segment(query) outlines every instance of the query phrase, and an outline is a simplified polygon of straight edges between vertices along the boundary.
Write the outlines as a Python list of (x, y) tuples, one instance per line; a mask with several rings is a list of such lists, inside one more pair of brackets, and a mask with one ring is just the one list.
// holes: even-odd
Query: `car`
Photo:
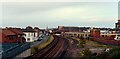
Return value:
[(37, 41), (41, 41), (43, 38), (41, 36), (40, 39), (39, 37)]

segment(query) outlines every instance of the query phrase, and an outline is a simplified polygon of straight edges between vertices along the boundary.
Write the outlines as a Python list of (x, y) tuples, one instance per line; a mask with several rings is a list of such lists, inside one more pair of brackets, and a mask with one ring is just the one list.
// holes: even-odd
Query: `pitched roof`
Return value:
[(2, 33), (5, 35), (17, 35), (11, 31), (7, 29), (2, 29)]
[(9, 30), (13, 32), (18, 35), (24, 35), (24, 34), (20, 29), (14, 28), (6, 28)]
[(21, 29), (23, 33), (24, 32), (35, 32), (35, 30), (33, 29)]

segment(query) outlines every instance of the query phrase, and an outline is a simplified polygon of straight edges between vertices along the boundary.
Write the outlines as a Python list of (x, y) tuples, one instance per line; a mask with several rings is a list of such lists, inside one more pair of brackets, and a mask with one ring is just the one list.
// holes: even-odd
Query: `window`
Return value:
[(6, 36), (5, 35), (5, 40), (6, 40), (10, 39)]
[(35, 38), (35, 34), (34, 32), (34, 36)]
[(33, 33), (31, 33), (31, 36), (33, 36)]
[(104, 37), (104, 35), (101, 36)]
[(30, 37), (30, 33), (28, 33), (28, 37)]
[(25, 35), (26, 37), (26, 34)]
[(8, 37), (11, 39), (9, 40), (13, 40), (17, 37), (13, 36)]
[(74, 34), (75, 37), (77, 34)]
[(30, 41), (30, 38), (27, 38), (27, 41)]
[(92, 35), (87, 35), (90, 37)]
[(84, 36), (89, 36), (87, 34)]

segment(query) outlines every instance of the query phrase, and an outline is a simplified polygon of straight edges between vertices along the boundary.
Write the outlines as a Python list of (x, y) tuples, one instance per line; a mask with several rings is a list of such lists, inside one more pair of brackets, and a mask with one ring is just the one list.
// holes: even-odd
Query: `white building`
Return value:
[(35, 35), (34, 37), (35, 33), (33, 32), (22, 32), (26, 35), (24, 36), (26, 40), (26, 42), (31, 42), (35, 41)]
[(41, 32), (40, 34), (41, 30), (37, 27), (34, 28), (35, 32), (35, 40), (38, 40), (39, 36), (40, 38)]
[(102, 33), (100, 34), (102, 38), (103, 37), (107, 37), (114, 36), (114, 40), (120, 40), (120, 33), (116, 33), (116, 31), (103, 30), (99, 31)]
[(100, 33), (103, 34), (110, 34), (112, 33), (108, 30), (100, 30)]
[(24, 38), (25, 36), (26, 42), (33, 42), (38, 39), (37, 34), (37, 32), (33, 29), (31, 29), (33, 28), (29, 26), (27, 27), (25, 28), (27, 29), (22, 29), (22, 30), (25, 35)]
[(115, 38), (113, 39), (117, 40), (120, 40), (120, 34), (116, 34)]

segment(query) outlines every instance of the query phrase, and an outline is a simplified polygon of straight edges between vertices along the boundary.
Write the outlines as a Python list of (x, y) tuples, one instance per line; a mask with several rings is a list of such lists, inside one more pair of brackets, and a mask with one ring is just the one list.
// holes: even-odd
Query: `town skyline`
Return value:
[(47, 59), (51, 58), (55, 59), (68, 59), (66, 58), (75, 59), (73, 58), (82, 59), (120, 59), (120, 31), (120, 11), (119, 13), (120, 7), (120, 1), (118, 0), (67, 0), (17, 0), (1, 0), (0, 5), (0, 55), (0, 59), (19, 59), (17, 58), (24, 59)]

